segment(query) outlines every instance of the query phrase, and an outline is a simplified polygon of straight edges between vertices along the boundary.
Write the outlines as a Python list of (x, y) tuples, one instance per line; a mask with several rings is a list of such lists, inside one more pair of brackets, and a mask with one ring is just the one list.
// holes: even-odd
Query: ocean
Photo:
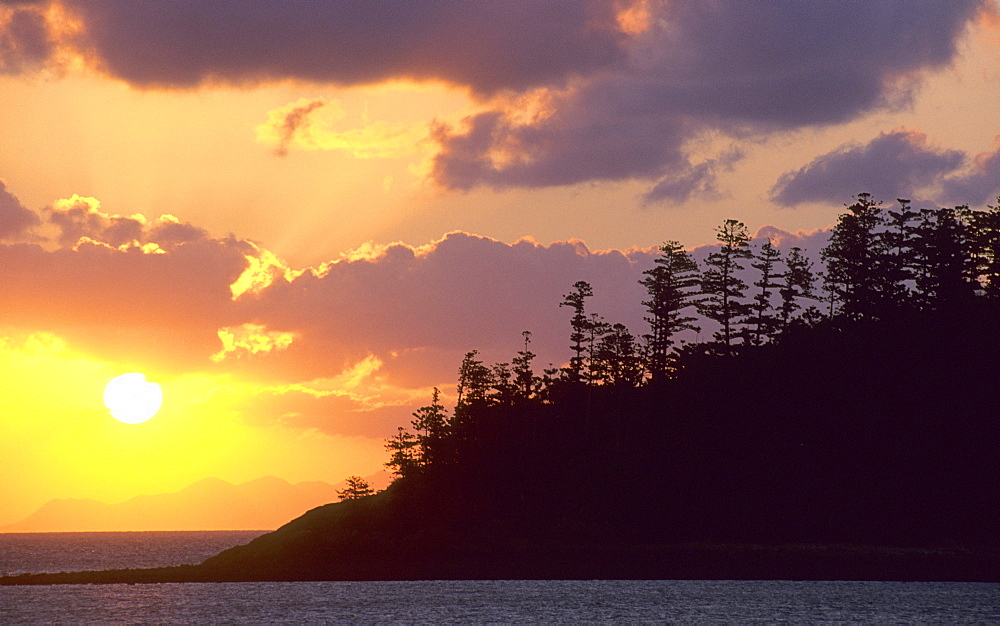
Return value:
[[(382, 582), (206, 583), (134, 585), (68, 585), (0, 587), (0, 623), (89, 622), (244, 623), (248, 622), (425, 623), (729, 622), (1000, 623), (1000, 585), (983, 583), (809, 582), (795, 581), (390, 581)], [(101, 568), (145, 567), (196, 563), (223, 549), (249, 541), (261, 532), (200, 532), (0, 534), (0, 570), (3, 574)]]

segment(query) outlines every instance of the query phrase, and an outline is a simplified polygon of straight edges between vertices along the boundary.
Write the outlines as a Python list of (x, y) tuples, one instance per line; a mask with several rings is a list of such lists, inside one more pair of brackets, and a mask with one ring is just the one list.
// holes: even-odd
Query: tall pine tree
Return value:
[(655, 380), (669, 371), (669, 356), (674, 343), (673, 335), (683, 330), (700, 330), (695, 324), (695, 318), (686, 313), (688, 309), (697, 305), (697, 299), (699, 281), (697, 264), (677, 241), (666, 241), (660, 248), (661, 255), (654, 260), (654, 267), (644, 272), (645, 278), (639, 281), (647, 290), (648, 299), (641, 302), (649, 314), (645, 318), (651, 328), (646, 338), (648, 357), (648, 369)]
[(571, 381), (576, 382), (581, 380), (585, 362), (586, 343), (590, 325), (590, 321), (586, 313), (586, 299), (593, 296), (592, 286), (587, 281), (577, 281), (573, 286), (573, 291), (565, 295), (560, 305), (570, 307), (574, 312), (570, 321), (571, 325), (571, 332), (570, 337), (571, 349), (575, 355), (571, 357), (568, 369), (568, 373)]
[(721, 328), (714, 337), (728, 348), (732, 346), (735, 339), (738, 335), (738, 328), (745, 320), (751, 309), (749, 304), (743, 301), (746, 295), (747, 285), (738, 275), (744, 268), (741, 262), (753, 256), (749, 246), (749, 234), (746, 226), (737, 220), (727, 219), (716, 231), (718, 240), (721, 245), (719, 249), (708, 256), (705, 262), (707, 269), (702, 273), (701, 286), (704, 297), (698, 304), (699, 312), (706, 317), (720, 324)]

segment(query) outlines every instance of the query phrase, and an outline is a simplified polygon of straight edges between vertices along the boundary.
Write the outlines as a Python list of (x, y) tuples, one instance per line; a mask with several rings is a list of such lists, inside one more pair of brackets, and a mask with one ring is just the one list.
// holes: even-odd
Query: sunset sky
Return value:
[[(593, 283), (592, 310), (643, 333), (640, 279), (662, 241), (672, 238), (691, 248), (713, 242), (715, 226), (733, 217), (780, 245), (817, 248), (842, 208), (860, 190), (888, 203), (905, 196), (917, 205), (994, 204), (1000, 191), (1000, 1), (980, 0), (786, 2), (590, 0), (384, 2), (1, 0), (0, 22), (0, 525), (20, 520), (51, 498), (93, 498), (113, 503), (140, 494), (174, 491), (209, 475), (239, 483), (263, 476), (334, 482), (378, 471), (386, 458), (382, 441), (440, 386), (448, 405), (463, 352), (478, 348), (487, 361), (510, 360), (530, 329), (538, 368), (568, 360), (568, 312), (557, 304), (577, 279)], [(126, 372), (141, 372), (163, 388), (163, 407), (153, 419), (135, 426), (114, 421), (102, 402), (105, 383)]]

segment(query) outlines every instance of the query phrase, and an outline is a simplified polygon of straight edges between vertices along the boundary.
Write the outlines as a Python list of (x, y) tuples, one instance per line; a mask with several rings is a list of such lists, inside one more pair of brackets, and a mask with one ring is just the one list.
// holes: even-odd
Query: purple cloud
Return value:
[(13, 9), (7, 16), (0, 12), (0, 74), (6, 73), (14, 74), (38, 68), (48, 60), (54, 51), (55, 43), (50, 36), (45, 18), (41, 11), (27, 5)]
[(562, 82), (569, 76), (609, 68), (624, 57), (612, 3), (595, 0), (555, 0), (527, 2), (443, 0), (399, 2), (310, 1), (296, 0), (219, 1), (185, 0), (152, 3), (108, 2), (101, 0), (65, 0), (85, 25), (85, 46), (100, 59), (104, 71), (138, 86), (187, 88), (213, 82), (242, 84), (290, 78), (347, 85), (373, 83), (392, 78), (437, 79), (467, 86), (485, 95), (501, 89), (521, 89)]
[(16, 197), (8, 191), (4, 182), (0, 179), (0, 240), (10, 240), (19, 238), (26, 234), (30, 228), (40, 223), (40, 219), (35, 213), (24, 207)]
[(461, 128), (440, 127), (433, 136), (442, 149), (434, 161), (433, 178), (445, 188), (468, 189), (479, 185), (533, 187), (570, 184), (592, 180), (663, 179), (648, 193), (647, 200), (684, 200), (694, 191), (712, 189), (707, 166), (690, 163), (684, 145), (702, 132), (715, 130), (740, 135), (843, 122), (875, 109), (896, 107), (909, 101), (922, 71), (947, 65), (954, 57), (956, 42), (983, 3), (939, 0), (922, 4), (919, 12), (897, 2), (746, 2), (657, 4), (651, 29), (629, 42), (630, 63), (616, 72), (597, 73), (552, 96), (551, 114), (529, 125), (518, 122), (516, 112), (502, 107), (467, 118)]
[(915, 190), (923, 188), (960, 168), (967, 158), (962, 151), (938, 149), (927, 145), (927, 137), (923, 132), (900, 129), (881, 134), (866, 145), (846, 146), (820, 156), (798, 170), (783, 174), (771, 189), (772, 200), (781, 205), (792, 206), (807, 202), (842, 202), (847, 194), (865, 191), (882, 200), (890, 200), (900, 197), (909, 197)]
[(942, 182), (943, 196), (952, 202), (978, 206), (995, 201), (1000, 202), (998, 198), (1000, 194), (1000, 135), (997, 139), (998, 148), (992, 152), (983, 153), (976, 156), (969, 171), (952, 175), (948, 177)]

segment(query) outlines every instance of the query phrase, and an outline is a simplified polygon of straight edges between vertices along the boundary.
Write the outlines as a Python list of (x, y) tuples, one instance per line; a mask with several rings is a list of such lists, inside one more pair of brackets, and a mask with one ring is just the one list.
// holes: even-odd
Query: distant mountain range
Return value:
[[(120, 503), (110, 504), (90, 499), (53, 499), (23, 520), (0, 528), (0, 532), (148, 531), (155, 530), (264, 530), (275, 529), (312, 508), (340, 500), (336, 492), (345, 487), (344, 482), (333, 484), (317, 481), (290, 483), (277, 477), (269, 476), (237, 485), (215, 478), (206, 478), (176, 492), (152, 495), (142, 495)], [(384, 489), (392, 480), (388, 472), (382, 471), (365, 478), (375, 489)]]

